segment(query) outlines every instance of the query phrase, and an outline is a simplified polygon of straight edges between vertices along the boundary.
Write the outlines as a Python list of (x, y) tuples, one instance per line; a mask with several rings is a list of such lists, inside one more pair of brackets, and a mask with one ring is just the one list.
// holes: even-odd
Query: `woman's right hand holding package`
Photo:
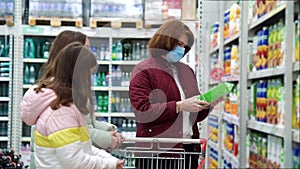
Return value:
[(198, 112), (203, 110), (207, 108), (210, 104), (204, 101), (199, 100), (198, 97), (199, 96), (195, 96), (191, 97), (187, 99), (180, 101), (176, 102), (177, 112), (185, 111), (190, 112)]

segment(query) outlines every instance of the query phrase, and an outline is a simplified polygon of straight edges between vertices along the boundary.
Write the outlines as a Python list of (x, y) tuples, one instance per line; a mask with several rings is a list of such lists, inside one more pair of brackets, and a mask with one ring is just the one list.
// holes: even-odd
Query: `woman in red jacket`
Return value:
[[(151, 56), (146, 60), (136, 65), (133, 69), (129, 89), (130, 99), (135, 115), (137, 122), (137, 137), (143, 137), (182, 138), (199, 138), (199, 131), (197, 127), (197, 122), (204, 120), (207, 116), (212, 105), (206, 102), (196, 99), (200, 94), (194, 72), (189, 66), (179, 61), (183, 58), (185, 54), (189, 52), (194, 42), (194, 37), (191, 31), (185, 24), (178, 20), (169, 20), (163, 24), (149, 41), (149, 52)], [(183, 148), (187, 151), (195, 151), (201, 147), (190, 144), (183, 145), (181, 144), (160, 144), (160, 147), (168, 148), (171, 147)], [(136, 168), (149, 168), (149, 161), (136, 159)], [(197, 167), (197, 157), (192, 155), (191, 160), (191, 166), (185, 168), (193, 169)], [(162, 166), (166, 165), (169, 168), (179, 168), (165, 161)], [(141, 147), (145, 147), (150, 145), (143, 143), (137, 143), (136, 146)]]

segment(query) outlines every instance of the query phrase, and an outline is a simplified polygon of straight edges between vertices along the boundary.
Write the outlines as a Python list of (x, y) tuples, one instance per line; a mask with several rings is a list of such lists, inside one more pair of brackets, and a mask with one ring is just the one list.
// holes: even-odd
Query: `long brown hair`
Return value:
[[(61, 50), (53, 61), (54, 69), (53, 75), (54, 79), (48, 81), (47, 88), (53, 89), (57, 96), (57, 97), (50, 105), (51, 108), (55, 110), (63, 106), (69, 106), (74, 103), (81, 113), (85, 114), (91, 113), (91, 117), (93, 114), (93, 103), (91, 87), (91, 78), (92, 70), (97, 64), (94, 54), (86, 47), (82, 43), (78, 42), (73, 42)], [(41, 90), (44, 86), (40, 84), (35, 88)]]
[(42, 75), (40, 79), (38, 81), (39, 84), (42, 84), (50, 78), (52, 78), (55, 70), (54, 69), (53, 61), (54, 61), (58, 54), (64, 47), (73, 42), (80, 42), (83, 44), (85, 44), (87, 36), (84, 34), (80, 32), (76, 31), (71, 31), (67, 30), (59, 33), (59, 34), (54, 40), (50, 49), (49, 57), (48, 60), (43, 66), (41, 70), (42, 71)]
[(185, 45), (185, 55), (190, 50), (194, 43), (194, 36), (190, 29), (182, 22), (179, 20), (173, 19), (165, 22), (156, 32), (150, 40), (148, 44), (150, 54), (154, 57), (165, 55), (176, 47), (179, 41), (179, 37), (184, 33), (186, 34), (188, 38), (188, 43), (186, 47)]

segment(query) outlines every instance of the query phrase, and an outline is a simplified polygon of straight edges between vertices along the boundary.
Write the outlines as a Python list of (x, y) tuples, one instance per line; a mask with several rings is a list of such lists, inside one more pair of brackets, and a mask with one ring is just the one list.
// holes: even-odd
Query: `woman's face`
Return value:
[(188, 36), (187, 35), (183, 33), (184, 34), (181, 34), (178, 40), (178, 46), (183, 47), (187, 46), (188, 44)]

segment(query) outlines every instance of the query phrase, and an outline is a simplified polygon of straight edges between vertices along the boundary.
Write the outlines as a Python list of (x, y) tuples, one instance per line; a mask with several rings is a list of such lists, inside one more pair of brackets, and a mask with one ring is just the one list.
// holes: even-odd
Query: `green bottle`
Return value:
[(35, 47), (34, 40), (31, 38), (27, 38), (25, 39), (24, 48), (24, 58), (35, 58)]
[(43, 58), (48, 59), (49, 57), (50, 50), (51, 44), (50, 42), (46, 41), (45, 41), (43, 45)]
[(103, 112), (103, 96), (100, 94), (98, 97), (98, 101), (97, 106), (98, 104), (98, 110), (99, 112)]

